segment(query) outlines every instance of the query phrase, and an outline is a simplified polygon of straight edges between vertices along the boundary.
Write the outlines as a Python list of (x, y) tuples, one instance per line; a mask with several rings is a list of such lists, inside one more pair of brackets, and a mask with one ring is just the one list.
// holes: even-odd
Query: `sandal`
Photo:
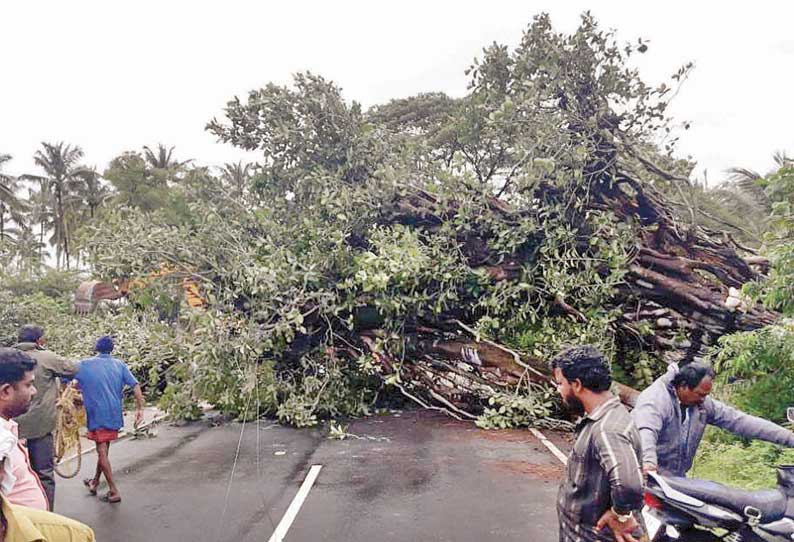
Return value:
[(119, 503), (120, 503), (122, 499), (119, 495), (114, 496), (116, 497), (111, 497), (110, 491), (100, 497), (100, 501), (112, 504)]
[(97, 493), (97, 488), (99, 484), (100, 483), (96, 482), (92, 479), (84, 479), (83, 484), (88, 488), (90, 496), (91, 495), (96, 495)]

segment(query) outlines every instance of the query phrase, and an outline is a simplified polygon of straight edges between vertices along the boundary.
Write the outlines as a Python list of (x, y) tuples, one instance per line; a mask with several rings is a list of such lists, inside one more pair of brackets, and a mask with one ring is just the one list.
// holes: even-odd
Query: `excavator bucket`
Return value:
[[(114, 300), (125, 296), (132, 290), (145, 287), (151, 278), (172, 274), (168, 272), (159, 272), (151, 274), (147, 277), (120, 281), (117, 286), (108, 282), (94, 281), (87, 281), (80, 284), (75, 292), (74, 305), (74, 312), (78, 314), (88, 314), (94, 311), (98, 303), (103, 299)], [(187, 276), (181, 279), (181, 286), (184, 292), (185, 300), (190, 307), (199, 308), (204, 307), (206, 303), (203, 297), (198, 283)]]
[(124, 295), (111, 283), (96, 281), (85, 281), (80, 284), (75, 293), (74, 306), (74, 312), (78, 314), (87, 314), (93, 312), (100, 300), (107, 299), (118, 299)]

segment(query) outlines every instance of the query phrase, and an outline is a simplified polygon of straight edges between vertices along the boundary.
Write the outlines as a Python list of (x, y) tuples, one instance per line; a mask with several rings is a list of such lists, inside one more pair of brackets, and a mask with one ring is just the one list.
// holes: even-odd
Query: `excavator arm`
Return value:
[[(78, 314), (88, 314), (94, 311), (101, 300), (115, 300), (127, 296), (130, 291), (138, 288), (145, 287), (149, 281), (153, 278), (176, 274), (165, 267), (145, 277), (120, 281), (117, 285), (112, 283), (93, 280), (84, 282), (79, 285), (75, 293), (74, 306), (74, 312)], [(181, 285), (187, 304), (195, 308), (205, 306), (205, 301), (201, 294), (199, 284), (189, 277), (182, 277)]]

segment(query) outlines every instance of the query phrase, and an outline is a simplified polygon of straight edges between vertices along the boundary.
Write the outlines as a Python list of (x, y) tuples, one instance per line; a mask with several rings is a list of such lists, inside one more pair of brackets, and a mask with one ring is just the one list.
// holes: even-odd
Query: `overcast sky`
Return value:
[(520, 1), (366, 1), (216, 2), (160, 0), (66, 1), (0, 1), (0, 152), (15, 156), (6, 171), (15, 174), (34, 171), (32, 156), (41, 141), (78, 143), (85, 151), (85, 163), (102, 169), (119, 153), (160, 142), (176, 146), (177, 157), (211, 165), (244, 158), (245, 154), (218, 142), (203, 127), (214, 116), (221, 116), (225, 101), (271, 82), (287, 84), (295, 71), (311, 70), (339, 83), (346, 98), (367, 106), (427, 91), (442, 91), (456, 97), (465, 93), (467, 78), (462, 71), (494, 40), (515, 47), (534, 14), (549, 11), (556, 27), (567, 32), (577, 27), (580, 12), (590, 8), (604, 27), (617, 29), (620, 40), (650, 39), (650, 51), (639, 58), (641, 74), (650, 82), (659, 83), (689, 60), (697, 67), (677, 98), (672, 111), (678, 121), (692, 121), (691, 130), (682, 133), (679, 154), (692, 156), (699, 163), (698, 176), (707, 168), (711, 184), (724, 177), (723, 169), (737, 165), (768, 171), (774, 150), (794, 151), (794, 35), (791, 31), (794, 1), (754, 1), (730, 8), (728, 2)]

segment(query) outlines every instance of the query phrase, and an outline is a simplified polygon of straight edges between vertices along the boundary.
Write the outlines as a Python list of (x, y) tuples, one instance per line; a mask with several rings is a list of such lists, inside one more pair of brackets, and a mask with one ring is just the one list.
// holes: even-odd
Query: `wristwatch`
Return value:
[(632, 517), (631, 513), (625, 514), (621, 514), (617, 512), (613, 507), (612, 510), (613, 512), (616, 516), (617, 520), (621, 523), (625, 523), (629, 521)]

